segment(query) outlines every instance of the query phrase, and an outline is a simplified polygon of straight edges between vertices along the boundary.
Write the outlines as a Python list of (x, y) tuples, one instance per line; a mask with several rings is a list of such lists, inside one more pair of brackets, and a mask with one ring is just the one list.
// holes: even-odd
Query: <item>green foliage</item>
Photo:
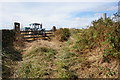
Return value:
[(61, 29), (57, 30), (55, 34), (56, 34), (56, 38), (60, 41), (67, 41), (68, 40), (70, 36), (70, 32), (69, 29), (65, 28), (59, 28)]
[(89, 30), (91, 29), (87, 30), (86, 30), (82, 32), (79, 36), (79, 37), (76, 41), (75, 45), (73, 47), (76, 51), (80, 51), (86, 49), (91, 49), (97, 46), (96, 40), (95, 42), (97, 36), (97, 32), (93, 32), (93, 30)]
[(108, 41), (108, 43), (109, 41), (112, 47), (113, 48), (117, 50), (118, 51), (120, 51), (120, 23), (115, 23), (112, 30), (108, 35), (108, 39), (107, 37)]
[(111, 30), (107, 35), (109, 36), (106, 38), (108, 43), (109, 43), (111, 47), (109, 47), (106, 49), (105, 50), (105, 56), (111, 55), (110, 56), (118, 57), (119, 54), (120, 56), (120, 24), (118, 21), (116, 24), (115, 22), (111, 28)]
[[(36, 47), (38, 48), (34, 48), (29, 52), (23, 55), (23, 57), (28, 61), (21, 63), (23, 64), (19, 66), (19, 70), (17, 71), (18, 75), (18, 77), (23, 78), (39, 78), (43, 77), (42, 78), (47, 76), (47, 77), (51, 75), (53, 75), (51, 74), (55, 71), (53, 69), (52, 71), (51, 65), (55, 64), (53, 62), (55, 58), (55, 56), (57, 52), (57, 51), (51, 48), (43, 47)], [(27, 60), (28, 59), (30, 60)]]
[(104, 52), (104, 56), (109, 56), (118, 57), (118, 56), (120, 53), (120, 52), (116, 51), (118, 50), (112, 49), (105, 49)]
[(89, 28), (82, 31), (80, 32), (82, 33), (76, 36), (79, 36), (79, 38), (76, 38), (76, 42), (74, 46), (73, 45), (73, 49), (75, 49), (77, 51), (84, 51), (86, 49), (92, 49), (96, 47), (107, 46), (109, 47), (105, 48), (105, 55), (119, 56), (117, 55), (120, 54), (120, 23), (118, 22), (114, 22), (109, 18), (108, 18), (105, 20), (104, 21), (101, 17), (100, 19), (92, 22), (93, 26), (90, 26)]

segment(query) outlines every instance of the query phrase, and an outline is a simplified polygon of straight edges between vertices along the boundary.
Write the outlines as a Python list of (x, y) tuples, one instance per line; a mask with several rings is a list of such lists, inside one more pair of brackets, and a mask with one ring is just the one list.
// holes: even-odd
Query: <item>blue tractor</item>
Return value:
[(46, 36), (45, 29), (42, 28), (42, 24), (38, 23), (33, 23), (29, 24), (31, 26), (29, 27), (25, 27), (25, 31), (33, 31), (33, 33), (37, 35), (37, 34), (40, 35)]

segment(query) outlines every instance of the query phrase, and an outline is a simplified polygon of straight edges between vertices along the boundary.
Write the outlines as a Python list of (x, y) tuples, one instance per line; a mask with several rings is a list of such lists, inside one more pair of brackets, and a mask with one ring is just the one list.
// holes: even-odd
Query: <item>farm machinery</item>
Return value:
[(20, 38), (21, 35), (21, 38), (28, 41), (33, 40), (42, 39), (46, 40), (44, 39), (50, 40), (50, 37), (54, 36), (54, 32), (50, 30), (44, 30), (46, 29), (42, 28), (42, 24), (38, 23), (36, 23), (28, 24), (31, 26), (27, 27), (26, 27), (22, 30), (20, 30), (20, 23), (15, 22), (14, 24), (15, 26), (14, 30), (16, 31), (16, 37), (19, 38)]
[(42, 28), (42, 24), (38, 23), (33, 23), (28, 25), (30, 25), (30, 27), (25, 27), (25, 29), (23, 30), (30, 32), (32, 32), (32, 34), (39, 35), (46, 36), (45, 29)]

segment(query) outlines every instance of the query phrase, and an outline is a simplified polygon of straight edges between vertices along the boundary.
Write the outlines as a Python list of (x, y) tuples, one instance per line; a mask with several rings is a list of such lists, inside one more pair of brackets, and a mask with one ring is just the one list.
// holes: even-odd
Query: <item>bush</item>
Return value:
[(70, 32), (69, 29), (65, 28), (59, 28), (61, 29), (57, 30), (55, 34), (56, 34), (56, 37), (58, 40), (64, 42), (62, 41), (67, 41), (68, 40), (70, 36)]
[[(83, 31), (82, 32), (79, 36), (80, 36), (76, 41), (75, 45), (73, 47), (75, 50), (80, 51), (87, 49), (92, 49), (96, 47), (100, 47), (105, 46), (107, 45), (108, 47), (108, 49), (112, 49), (110, 48), (115, 49), (111, 51), (110, 50), (105, 50), (108, 54), (108, 51), (110, 51), (110, 52), (117, 54), (116, 52), (120, 52), (119, 51), (120, 47), (120, 35), (119, 37), (120, 33), (120, 23), (116, 22), (118, 23), (112, 21), (110, 18), (108, 18), (105, 20), (103, 20), (102, 18), (98, 20), (92, 22), (93, 26), (91, 26), (87, 29), (86, 29)], [(107, 41), (107, 44), (102, 44), (102, 43), (106, 43)], [(113, 51), (114, 51), (114, 52), (112, 52)]]
[(74, 46), (73, 47), (76, 51), (80, 51), (86, 49), (91, 49), (96, 47), (97, 46), (96, 39), (95, 39), (97, 35), (96, 34), (94, 30), (90, 29), (83, 31), (82, 33), (78, 35), (80, 37), (78, 38), (77, 39)]
[(120, 23), (118, 22), (117, 22), (112, 25), (114, 26), (111, 26), (111, 29), (109, 33), (107, 33), (108, 38), (107, 36), (106, 40), (109, 44), (110, 46), (106, 49), (105, 50), (105, 56), (111, 56), (118, 57), (119, 54), (120, 56)]

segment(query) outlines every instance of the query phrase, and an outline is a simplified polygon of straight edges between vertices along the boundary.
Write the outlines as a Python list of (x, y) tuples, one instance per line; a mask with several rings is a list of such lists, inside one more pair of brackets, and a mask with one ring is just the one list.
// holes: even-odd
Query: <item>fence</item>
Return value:
[(44, 32), (40, 31), (20, 31), (21, 36), (24, 41), (31, 41), (43, 39), (46, 40), (50, 40), (52, 36), (53, 37), (54, 36), (54, 32), (52, 31), (48, 31)]

